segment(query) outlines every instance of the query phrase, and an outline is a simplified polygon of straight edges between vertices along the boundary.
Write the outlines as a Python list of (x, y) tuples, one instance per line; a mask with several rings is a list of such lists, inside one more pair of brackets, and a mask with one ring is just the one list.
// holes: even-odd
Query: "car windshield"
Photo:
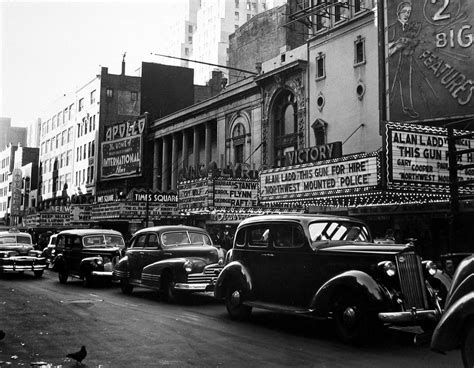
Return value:
[(18, 235), (7, 235), (9, 236), (4, 236), (0, 237), (0, 244), (10, 244), (14, 243), (31, 245), (31, 240), (28, 236)]
[(181, 231), (177, 232), (169, 232), (161, 234), (161, 241), (163, 245), (167, 246), (190, 245), (188, 244), (199, 245), (212, 245), (211, 240), (208, 235), (202, 233), (194, 232)]
[(99, 234), (97, 235), (93, 235), (87, 236), (83, 238), (83, 243), (85, 247), (124, 247), (124, 241), (122, 237), (115, 235), (105, 235)]
[(310, 237), (312, 242), (325, 241), (348, 241), (371, 242), (368, 229), (361, 223), (345, 221), (322, 221), (311, 223), (309, 226)]

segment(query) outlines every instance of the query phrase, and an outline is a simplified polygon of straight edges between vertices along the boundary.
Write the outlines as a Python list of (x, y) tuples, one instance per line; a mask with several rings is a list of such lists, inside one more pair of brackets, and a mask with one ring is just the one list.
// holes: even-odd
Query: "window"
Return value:
[(132, 91), (131, 94), (131, 101), (137, 101), (138, 97), (138, 93), (134, 91)]
[(247, 1), (246, 5), (246, 9), (249, 10), (251, 10), (251, 5), (249, 1)]
[(322, 79), (326, 77), (325, 72), (325, 55), (321, 53), (320, 52), (316, 58), (316, 80)]
[(251, 14), (247, 14), (247, 21), (249, 21), (252, 17), (252, 15)]
[(96, 101), (96, 90), (92, 90), (94, 91), (91, 91), (90, 96), (90, 104), (94, 104)]
[(67, 141), (68, 143), (72, 142), (73, 136), (73, 129), (71, 126), (69, 129), (68, 127), (68, 131), (67, 135), (68, 135)]
[(343, 5), (337, 0), (335, 0), (334, 11), (334, 22), (336, 23), (341, 21), (342, 20), (343, 20), (342, 14), (343, 10)]
[(258, 225), (250, 227), (247, 230), (248, 243), (250, 247), (268, 247), (270, 239), (270, 225), (260, 224), (262, 225)]
[(81, 111), (83, 110), (84, 106), (84, 100), (82, 97), (79, 101), (79, 105), (78, 110)]
[(192, 43), (193, 39), (192, 36), (188, 36), (188, 42)]
[(354, 8), (354, 13), (357, 13), (361, 11), (362, 9), (362, 1), (365, 1), (363, 0), (352, 0), (354, 1), (353, 10)]
[(108, 88), (106, 90), (106, 97), (109, 98), (113, 98), (113, 90), (114, 89)]
[(272, 229), (274, 230), (272, 238), (273, 242), (275, 248), (295, 248), (302, 247), (305, 242), (305, 237), (303, 229), (301, 227), (290, 224), (286, 224), (278, 224)]
[(66, 121), (66, 120), (70, 120), (70, 116), (69, 113), (68, 108), (67, 106), (64, 110), (63, 119), (63, 123), (67, 122)]
[(192, 25), (188, 25), (188, 31), (189, 33), (193, 33), (193, 26)]
[(234, 163), (242, 163), (244, 162), (244, 158), (245, 136), (245, 129), (243, 125), (244, 124), (238, 123), (234, 128), (232, 134), (234, 153)]
[(68, 150), (67, 155), (66, 161), (66, 165), (67, 165), (71, 164), (69, 163), (72, 162), (72, 150)]
[[(322, 30), (326, 28), (326, 20), (325, 10), (322, 10), (316, 14), (316, 31), (318, 31)], [(317, 0), (316, 6), (317, 5), (322, 5), (323, 0)]]
[(67, 132), (65, 129), (62, 133), (62, 143), (60, 144), (65, 145), (67, 142)]
[(235, 12), (235, 21), (237, 21), (238, 23), (239, 19), (239, 12)]
[(327, 125), (328, 125), (324, 120), (320, 119), (316, 119), (316, 120), (311, 126), (313, 130), (315, 136), (316, 146), (320, 146), (326, 144), (326, 137)]
[(235, 0), (235, 8), (239, 8), (240, 4), (239, 5), (239, 0)]
[(54, 148), (58, 148), (57, 147), (56, 137), (53, 137), (51, 141), (51, 150), (56, 149)]
[(74, 104), (71, 104), (69, 108), (69, 117), (68, 115), (69, 120), (71, 120), (74, 107)]
[(360, 36), (359, 35), (354, 43), (354, 64), (355, 66), (366, 63), (365, 62), (365, 39)]
[(297, 147), (297, 118), (296, 114), (297, 108), (297, 102), (295, 96), (291, 91), (285, 90), (277, 96), (272, 113), (272, 122), (274, 133), (273, 150), (273, 157), (272, 159), (274, 167), (280, 167), (284, 165), (287, 152), (294, 151)]

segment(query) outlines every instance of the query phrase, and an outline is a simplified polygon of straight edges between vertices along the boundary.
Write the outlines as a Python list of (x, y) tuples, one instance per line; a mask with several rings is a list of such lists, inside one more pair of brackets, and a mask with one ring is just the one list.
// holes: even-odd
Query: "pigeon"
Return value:
[(76, 361), (77, 362), (82, 364), (82, 360), (86, 357), (87, 353), (85, 346), (82, 346), (80, 350), (76, 352), (67, 354), (67, 357), (72, 359)]
[(5, 336), (5, 332), (2, 330), (0, 330), (0, 340), (3, 340)]

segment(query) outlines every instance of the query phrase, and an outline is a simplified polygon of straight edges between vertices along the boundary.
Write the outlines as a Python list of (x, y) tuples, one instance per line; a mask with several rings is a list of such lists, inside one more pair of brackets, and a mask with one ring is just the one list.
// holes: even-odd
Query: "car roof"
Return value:
[(0, 236), (4, 236), (6, 235), (10, 236), (15, 235), (26, 235), (31, 237), (31, 234), (27, 233), (28, 232), (14, 231), (0, 231)]
[(184, 230), (189, 231), (196, 231), (206, 233), (208, 232), (204, 229), (199, 227), (190, 226), (186, 225), (161, 225), (157, 226), (154, 226), (141, 229), (137, 231), (134, 235), (139, 234), (145, 232), (155, 232), (174, 231)]
[(60, 232), (56, 235), (77, 235), (81, 236), (90, 235), (98, 235), (102, 234), (113, 235), (117, 235), (121, 236), (123, 235), (119, 232), (115, 230), (107, 229), (99, 229), (93, 228), (95, 229), (74, 229), (64, 230)]
[(239, 225), (239, 227), (246, 225), (251, 224), (269, 221), (269, 222), (288, 221), (304, 223), (308, 223), (316, 221), (323, 221), (327, 220), (338, 221), (348, 221), (360, 223), (365, 224), (362, 220), (352, 217), (335, 215), (323, 214), (302, 214), (289, 213), (287, 214), (277, 214), (263, 215), (253, 216), (243, 220)]

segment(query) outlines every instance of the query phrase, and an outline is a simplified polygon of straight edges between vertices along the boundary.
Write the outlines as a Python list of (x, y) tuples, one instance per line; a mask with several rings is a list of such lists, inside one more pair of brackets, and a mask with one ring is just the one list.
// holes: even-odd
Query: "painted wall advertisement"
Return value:
[[(389, 184), (412, 185), (432, 185), (446, 188), (450, 182), (449, 175), (447, 130), (442, 128), (435, 128), (402, 124), (387, 124), (387, 168)], [(457, 142), (456, 147), (459, 151), (474, 147), (474, 139), (462, 139)], [(459, 180), (474, 180), (474, 169), (466, 169), (457, 172)], [(468, 153), (458, 156), (458, 164), (470, 164), (474, 162), (474, 153)]]
[(140, 175), (143, 149), (143, 137), (146, 126), (146, 114), (134, 121), (130, 121), (106, 127), (104, 140), (101, 144), (101, 180), (107, 180)]
[(260, 197), (262, 201), (269, 200), (278, 200), (302, 198), (309, 198), (331, 194), (335, 194), (347, 192), (356, 192), (361, 189), (376, 188), (380, 183), (380, 161), (378, 153), (371, 153), (349, 156), (346, 158), (301, 165), (272, 169), (262, 171), (260, 179)]
[(474, 115), (474, 44), (474, 0), (411, 0), (385, 0), (386, 24), (385, 31), (385, 52), (386, 62), (387, 121), (421, 121)]

